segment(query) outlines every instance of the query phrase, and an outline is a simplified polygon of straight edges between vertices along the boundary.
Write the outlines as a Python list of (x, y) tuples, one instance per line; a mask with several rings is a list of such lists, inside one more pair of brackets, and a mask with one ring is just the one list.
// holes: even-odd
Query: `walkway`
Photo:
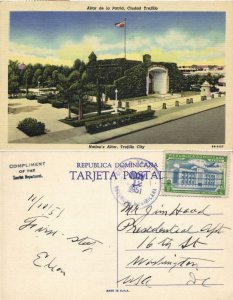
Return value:
[(59, 121), (59, 119), (64, 119), (67, 115), (67, 109), (63, 108), (59, 109), (52, 107), (51, 104), (41, 104), (36, 101), (38, 100), (16, 99), (9, 99), (9, 108), (11, 112), (8, 116), (8, 122), (9, 126), (8, 137), (9, 142), (16, 140), (22, 139), (29, 138), (29, 137), (17, 128), (19, 122), (24, 119), (30, 117), (34, 118), (41, 122), (45, 123), (48, 133), (53, 132), (64, 131), (62, 130), (70, 129), (70, 126), (66, 124)]
[[(53, 127), (56, 131), (41, 136), (33, 137), (21, 138), (9, 141), (12, 143), (22, 143), (45, 144), (87, 144), (98, 143), (120, 136), (165, 123), (174, 120), (181, 118), (214, 108), (222, 106), (225, 104), (225, 97), (222, 97), (200, 102), (185, 105), (178, 107), (174, 107), (164, 110), (160, 110), (155, 113), (157, 117), (151, 120), (146, 121), (122, 127), (107, 131), (94, 134), (88, 134), (84, 127), (73, 128), (68, 125), (62, 123), (57, 120), (65, 117), (67, 112), (67, 109), (58, 109), (56, 115), (50, 116), (50, 112), (46, 111), (48, 112), (42, 117), (47, 119), (47, 121), (43, 121), (41, 114), (38, 117), (38, 119), (46, 123), (46, 127), (51, 129), (53, 125)], [(53, 114), (56, 109), (53, 108)], [(36, 117), (34, 113), (33, 112), (33, 117)], [(21, 116), (20, 121), (24, 118)], [(63, 125), (58, 125), (59, 122)]]

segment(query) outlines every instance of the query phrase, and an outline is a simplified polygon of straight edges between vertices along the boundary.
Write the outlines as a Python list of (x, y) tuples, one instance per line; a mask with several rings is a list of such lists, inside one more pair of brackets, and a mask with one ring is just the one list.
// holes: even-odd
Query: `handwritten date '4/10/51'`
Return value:
[(54, 203), (49, 203), (48, 201), (44, 201), (44, 196), (41, 196), (39, 197), (32, 194), (27, 200), (29, 204), (28, 211), (35, 210), (40, 211), (40, 214), (41, 212), (44, 217), (44, 215), (48, 217), (59, 218), (64, 211), (65, 209), (55, 205)]

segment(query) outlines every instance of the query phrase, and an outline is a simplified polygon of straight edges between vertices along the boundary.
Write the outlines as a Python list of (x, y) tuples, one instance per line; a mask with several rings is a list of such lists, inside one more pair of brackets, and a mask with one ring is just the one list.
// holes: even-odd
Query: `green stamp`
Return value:
[(218, 155), (196, 154), (172, 153), (165, 153), (165, 169), (164, 188), (164, 192), (169, 193), (189, 194), (211, 196), (226, 196), (226, 180), (227, 164), (228, 156)]

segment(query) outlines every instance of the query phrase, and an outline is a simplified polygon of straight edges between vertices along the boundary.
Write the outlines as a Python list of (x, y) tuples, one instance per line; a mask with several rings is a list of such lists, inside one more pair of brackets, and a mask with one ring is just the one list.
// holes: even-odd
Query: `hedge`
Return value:
[(127, 109), (125, 110), (120, 110), (119, 113), (121, 115), (127, 115), (133, 113), (134, 113), (138, 110), (132, 109)]
[(48, 98), (48, 103), (50, 103), (52, 105), (53, 102), (56, 101), (58, 101), (53, 99)]
[(142, 111), (125, 115), (110, 116), (109, 118), (99, 120), (91, 121), (86, 122), (85, 124), (87, 132), (91, 133), (95, 133), (98, 132), (112, 129), (131, 124), (147, 120), (153, 118), (155, 111), (153, 110), (145, 110), (147, 111)]
[(101, 119), (104, 119), (109, 118), (110, 114), (101, 114), (103, 115), (99, 115), (85, 118), (81, 120), (75, 119), (66, 119), (60, 120), (60, 121), (65, 123), (74, 127), (77, 127), (84, 126), (86, 122), (93, 121)]
[(79, 108), (76, 106), (71, 106), (70, 108), (71, 112), (77, 114), (78, 116), (79, 112)]
[(37, 102), (42, 104), (47, 103), (49, 103), (48, 97), (46, 96), (41, 96), (37, 98)]
[(52, 107), (59, 108), (64, 108), (64, 103), (60, 101), (56, 101), (56, 100), (52, 102)]
[(36, 99), (36, 95), (30, 94), (29, 94), (25, 97), (29, 100), (35, 100)]
[(45, 124), (36, 120), (37, 119), (29, 118), (25, 118), (24, 120), (20, 121), (17, 128), (24, 132), (25, 133), (29, 136), (36, 136), (41, 135), (45, 133)]
[[(87, 113), (96, 112), (97, 110), (97, 103), (95, 102), (90, 102), (88, 103), (84, 103), (83, 106), (83, 113)], [(79, 112), (79, 108), (78, 107), (73, 105), (72, 107), (71, 105), (71, 112), (77, 114), (78, 116)], [(101, 110), (105, 110), (113, 108), (112, 107), (111, 105), (107, 104), (103, 104), (101, 108), (103, 109)]]
[(50, 92), (49, 92), (47, 96), (48, 96), (49, 99), (54, 99), (58, 96), (57, 95)]

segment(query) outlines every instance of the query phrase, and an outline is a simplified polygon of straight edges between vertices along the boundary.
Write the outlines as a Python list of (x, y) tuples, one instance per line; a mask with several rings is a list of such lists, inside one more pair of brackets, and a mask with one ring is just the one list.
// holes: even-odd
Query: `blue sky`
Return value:
[(124, 29), (115, 27), (114, 23), (127, 19), (127, 58), (132, 59), (140, 59), (145, 52), (151, 54), (154, 61), (173, 61), (180, 65), (199, 64), (224, 64), (225, 22), (225, 13), (221, 12), (131, 12), (126, 13), (102, 12), (12, 12), (10, 19), (10, 58), (18, 60), (25, 63), (34, 62), (57, 64), (72, 65), (76, 57), (86, 61), (90, 52), (94, 51), (100, 59), (118, 57), (123, 57), (123, 37)]

